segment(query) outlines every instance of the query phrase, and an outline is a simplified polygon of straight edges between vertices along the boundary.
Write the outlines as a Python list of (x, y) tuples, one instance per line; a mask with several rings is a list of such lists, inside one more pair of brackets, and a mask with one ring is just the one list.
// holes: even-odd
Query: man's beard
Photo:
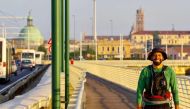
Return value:
[(153, 64), (156, 66), (159, 66), (162, 62), (162, 60), (159, 61), (153, 60)]

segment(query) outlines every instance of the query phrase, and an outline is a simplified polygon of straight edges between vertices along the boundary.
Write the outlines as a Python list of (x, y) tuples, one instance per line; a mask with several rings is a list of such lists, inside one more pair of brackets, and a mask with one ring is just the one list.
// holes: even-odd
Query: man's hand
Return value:
[(179, 105), (175, 105), (175, 109), (179, 109)]
[(138, 103), (137, 108), (138, 109), (142, 109), (142, 105), (139, 105)]

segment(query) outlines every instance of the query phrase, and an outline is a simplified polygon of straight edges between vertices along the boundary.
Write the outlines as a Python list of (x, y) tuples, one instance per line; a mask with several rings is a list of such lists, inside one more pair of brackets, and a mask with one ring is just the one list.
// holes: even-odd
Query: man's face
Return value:
[(158, 52), (155, 52), (152, 56), (151, 60), (153, 61), (153, 64), (157, 66), (161, 64), (164, 59), (162, 53)]

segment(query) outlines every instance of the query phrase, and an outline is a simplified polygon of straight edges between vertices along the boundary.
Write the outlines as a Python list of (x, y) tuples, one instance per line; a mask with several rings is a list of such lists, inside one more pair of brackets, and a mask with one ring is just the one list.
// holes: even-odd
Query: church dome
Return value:
[(43, 39), (43, 35), (42, 37), (41, 33), (37, 27), (33, 26), (26, 26), (22, 29), (21, 29), (19, 37), (21, 37), (25, 39), (25, 40), (29, 40), (28, 39), (32, 41), (44, 40)]
[(27, 19), (27, 25), (23, 27), (25, 28), (21, 29), (19, 36), (21, 38), (27, 43), (25, 44), (29, 43), (30, 44), (30, 48), (35, 48), (43, 44), (43, 41), (44, 39), (41, 33), (37, 27), (33, 25), (33, 18), (29, 15)]

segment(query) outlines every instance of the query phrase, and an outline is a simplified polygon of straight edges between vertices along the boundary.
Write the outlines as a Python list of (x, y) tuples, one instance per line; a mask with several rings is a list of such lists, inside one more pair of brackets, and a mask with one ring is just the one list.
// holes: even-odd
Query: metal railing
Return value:
[[(105, 65), (120, 66), (120, 67), (122, 66), (126, 66), (124, 67), (129, 66), (134, 66), (139, 67), (146, 66), (152, 63), (150, 62), (152, 61), (146, 60), (100, 60), (96, 61), (92, 60), (87, 60), (89, 61), (80, 61), (82, 62), (89, 63)], [(190, 66), (190, 60), (166, 60), (162, 62), (166, 65), (173, 66)]]
[[(13, 99), (2, 104), (1, 105), (1, 109), (11, 109), (15, 108), (22, 109), (35, 109), (46, 108), (50, 108), (51, 104), (52, 97), (51, 88), (52, 81), (51, 78), (51, 66), (50, 66), (47, 71), (42, 78), (37, 86), (33, 89), (26, 93), (22, 95), (17, 96)], [(68, 109), (81, 109), (83, 106), (84, 101), (83, 100), (83, 94), (86, 71), (76, 66), (72, 66), (71, 64), (70, 68), (71, 67), (70, 73), (71, 75), (69, 79), (70, 79), (70, 83), (73, 90), (70, 96), (70, 101), (68, 107)], [(61, 109), (64, 109), (65, 107), (65, 84), (65, 74), (61, 72)]]
[[(51, 80), (50, 82), (51, 75), (46, 73), (44, 78), (43, 76), (39, 84), (33, 89), (32, 89), (26, 93), (25, 93), (21, 95), (15, 96), (15, 98), (4, 103), (0, 104), (1, 105), (1, 109), (31, 109), (35, 109), (39, 108), (48, 107), (50, 104), (51, 98), (50, 93), (51, 95), (51, 90), (47, 90), (48, 88), (50, 89), (51, 87)], [(16, 85), (20, 84), (21, 88), (25, 88), (27, 87), (23, 85), (26, 83), (26, 81), (30, 82), (28, 81), (35, 82), (29, 79), (32, 78), (36, 78), (36, 76), (40, 76), (38, 74), (42, 73), (48, 67), (44, 68), (46, 67), (43, 68), (38, 70), (36, 70), (32, 73), (31, 74), (27, 79), (23, 80), (20, 82), (16, 84)], [(16, 89), (17, 89), (15, 85), (13, 88), (13, 90), (9, 90), (12, 94), (15, 88)], [(41, 92), (43, 93), (40, 93)]]
[(184, 76), (179, 76), (181, 77), (177, 77), (178, 81), (179, 91), (180, 105), (180, 107), (183, 107), (185, 109), (190, 109), (190, 104), (189, 106), (190, 102), (190, 77)]
[[(136, 91), (137, 87), (138, 80), (140, 72), (142, 68), (142, 66), (146, 66), (146, 65), (150, 64), (150, 61), (142, 61), (138, 60), (138, 61), (127, 60), (125, 61), (81, 61), (75, 62), (75, 65), (81, 68), (85, 69), (89, 72), (97, 76), (113, 82), (127, 88), (128, 89), (132, 89), (130, 90)], [(190, 105), (190, 77), (184, 76), (177, 76), (178, 83), (179, 89), (180, 109), (185, 109), (190, 108), (189, 103)], [(165, 64), (173, 66), (190, 66), (190, 62), (189, 60), (187, 61), (165, 61)], [(135, 66), (133, 67), (128, 67), (130, 66)], [(137, 66), (139, 67), (134, 67)]]
[(71, 95), (68, 107), (68, 109), (81, 109), (83, 106), (84, 101), (82, 101), (86, 98), (83, 98), (84, 86), (84, 82), (85, 84), (86, 78), (85, 80), (86, 73), (85, 69), (83, 69), (74, 65), (70, 65), (70, 81), (71, 85), (73, 88), (74, 89), (72, 93), (71, 91)]

